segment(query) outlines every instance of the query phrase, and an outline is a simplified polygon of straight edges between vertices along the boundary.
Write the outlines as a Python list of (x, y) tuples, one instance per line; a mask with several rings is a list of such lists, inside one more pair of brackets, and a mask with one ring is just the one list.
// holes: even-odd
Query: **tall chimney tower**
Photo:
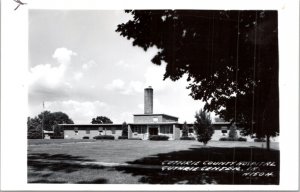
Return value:
[(151, 86), (148, 86), (150, 87), (144, 89), (144, 114), (153, 114), (153, 90)]

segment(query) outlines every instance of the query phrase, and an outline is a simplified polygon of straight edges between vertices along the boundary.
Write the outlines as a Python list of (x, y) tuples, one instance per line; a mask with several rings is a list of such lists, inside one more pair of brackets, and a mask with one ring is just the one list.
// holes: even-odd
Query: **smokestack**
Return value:
[(153, 114), (153, 90), (151, 86), (147, 87), (149, 88), (145, 88), (144, 93), (144, 114)]

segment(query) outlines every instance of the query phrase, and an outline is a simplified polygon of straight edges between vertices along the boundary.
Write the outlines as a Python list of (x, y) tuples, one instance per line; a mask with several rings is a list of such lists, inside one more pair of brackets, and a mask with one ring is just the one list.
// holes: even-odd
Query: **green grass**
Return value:
[[(129, 140), (107, 140), (103, 141), (89, 140), (29, 140), (28, 153), (28, 182), (33, 183), (97, 183), (101, 184), (105, 183), (114, 184), (154, 183), (179, 183), (183, 182), (200, 184), (204, 181), (208, 183), (218, 182), (216, 183), (230, 182), (226, 180), (222, 181), (219, 177), (212, 181), (205, 181), (205, 175), (197, 173), (202, 177), (190, 179), (191, 174), (183, 175), (180, 173), (163, 173), (159, 170), (146, 170), (142, 167), (133, 169), (124, 167), (108, 167), (100, 165), (90, 164), (81, 164), (88, 162), (124, 163), (144, 165), (160, 165), (163, 160), (195, 160), (205, 158), (216, 158), (222, 160), (229, 160), (232, 156), (233, 149), (237, 148), (236, 158), (250, 158), (250, 151), (253, 147), (258, 148), (262, 147), (262, 143), (238, 142), (211, 142), (205, 147), (200, 143), (196, 141), (151, 141)], [(271, 146), (274, 150), (267, 152), (263, 149), (256, 149), (254, 157), (260, 160), (274, 160), (278, 152), (278, 143), (272, 143)], [(246, 181), (240, 181), (241, 184)]]

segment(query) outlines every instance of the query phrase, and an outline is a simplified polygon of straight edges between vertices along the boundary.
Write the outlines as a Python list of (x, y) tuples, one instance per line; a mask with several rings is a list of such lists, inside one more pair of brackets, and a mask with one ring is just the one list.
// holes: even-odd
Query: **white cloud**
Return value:
[(120, 79), (114, 79), (111, 83), (106, 85), (105, 88), (109, 90), (123, 90), (125, 85), (124, 81)]
[(145, 75), (144, 74), (145, 80), (145, 84), (148, 88), (148, 86), (152, 86), (157, 91), (158, 91), (162, 90), (166, 88), (166, 83), (167, 82), (163, 81), (163, 77), (165, 72), (165, 65), (162, 64), (161, 66), (154, 65), (150, 65), (147, 69)]
[(61, 48), (57, 48), (52, 56), (53, 58), (57, 59), (57, 61), (61, 64), (69, 64), (71, 60), (71, 56), (75, 56), (78, 54), (74, 52), (73, 51), (63, 47)]
[(118, 67), (122, 67), (127, 69), (132, 68), (133, 68), (133, 67), (132, 63), (131, 65), (127, 63), (123, 60), (119, 60), (115, 65)]
[(96, 62), (93, 60), (92, 60), (88, 61), (88, 62), (83, 64), (82, 67), (82, 69), (86, 70), (91, 68), (95, 66), (96, 66)]
[(29, 76), (29, 85), (33, 86), (33, 85), (37, 86), (38, 85), (43, 87), (52, 89), (60, 85), (60, 83), (64, 75), (66, 68), (64, 65), (60, 65), (57, 67), (53, 67), (49, 64), (40, 64), (30, 69)]
[(136, 93), (140, 93), (143, 92), (144, 86), (144, 84), (142, 82), (138, 81), (131, 81), (128, 86), (124, 87), (123, 91), (121, 93), (125, 95), (131, 95)]
[(74, 75), (74, 79), (78, 81), (79, 80), (83, 77), (83, 73), (81, 72), (75, 72)]
[(100, 115), (104, 115), (108, 116), (110, 113), (110, 108), (106, 103), (96, 100), (98, 101), (86, 101), (82, 102), (73, 100), (68, 100), (64, 101), (61, 101), (45, 102), (45, 110), (49, 110), (53, 112), (57, 111), (61, 111), (65, 113), (76, 123), (90, 123), (91, 119), (95, 117)]
[(65, 48), (58, 48), (54, 51), (53, 58), (54, 58), (58, 60), (59, 64), (58, 66), (54, 66), (50, 64), (43, 64), (35, 65), (37, 66), (31, 68), (29, 72), (29, 84), (32, 88), (37, 87), (47, 89), (52, 89), (61, 88), (66, 85), (67, 87), (71, 86), (70, 82), (66, 82), (65, 75), (66, 72), (68, 68), (68, 66), (71, 60), (71, 56), (77, 54), (72, 51)]

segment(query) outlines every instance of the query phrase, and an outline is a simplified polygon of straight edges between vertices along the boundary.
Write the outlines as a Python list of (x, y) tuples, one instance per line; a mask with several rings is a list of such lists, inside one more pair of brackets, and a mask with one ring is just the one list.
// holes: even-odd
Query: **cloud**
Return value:
[(121, 93), (125, 95), (131, 95), (136, 93), (140, 93), (143, 92), (144, 86), (144, 84), (142, 82), (138, 81), (130, 81), (128, 86), (126, 87), (124, 87), (123, 91)]
[(61, 81), (64, 76), (65, 70), (66, 70), (66, 66), (62, 65), (60, 65), (57, 67), (53, 67), (49, 64), (40, 64), (30, 69), (29, 76), (29, 85), (32, 86), (39, 86), (47, 88), (52, 89), (58, 86), (59, 86)]
[(83, 70), (87, 70), (95, 66), (96, 66), (96, 62), (93, 60), (92, 60), (88, 61), (88, 62), (83, 64), (82, 67)]
[(32, 87), (36, 86), (41, 88), (43, 87), (46, 89), (54, 89), (60, 87), (64, 85), (68, 85), (70, 88), (70, 83), (65, 81), (65, 74), (70, 63), (72, 55), (76, 55), (76, 53), (68, 49), (64, 48), (58, 48), (54, 51), (53, 58), (55, 58), (59, 62), (59, 66), (54, 66), (50, 64), (43, 64), (35, 65), (37, 66), (31, 68), (29, 72), (29, 85)]
[(145, 81), (145, 85), (148, 86), (152, 86), (157, 91), (158, 91), (162, 90), (166, 88), (166, 84), (167, 83), (163, 82), (163, 78), (165, 71), (165, 65), (162, 64), (161, 66), (154, 65), (150, 65), (147, 69), (145, 75), (144, 73)]
[(71, 60), (72, 55), (73, 56), (75, 56), (78, 54), (74, 52), (73, 51), (63, 47), (61, 48), (57, 48), (52, 56), (53, 58), (57, 59), (57, 61), (61, 64), (69, 64)]
[(116, 91), (124, 95), (132, 95), (134, 94), (143, 92), (144, 86), (144, 84), (142, 82), (138, 81), (130, 81), (129, 83), (125, 83), (123, 80), (119, 79), (115, 79), (110, 83), (105, 86), (105, 87), (107, 90)]
[(125, 82), (123, 80), (119, 79), (114, 79), (113, 81), (105, 86), (106, 89), (111, 90), (124, 90)]
[(75, 72), (74, 75), (74, 79), (78, 81), (83, 77), (83, 73), (81, 72)]
[(136, 64), (132, 63), (129, 64), (123, 60), (119, 60), (116, 64), (115, 62), (115, 66), (120, 67), (127, 69), (134, 69), (135, 65)]
[(64, 101), (51, 101), (45, 102), (45, 110), (49, 110), (53, 112), (57, 111), (61, 111), (67, 114), (70, 118), (74, 120), (75, 123), (90, 123), (91, 119), (95, 117), (100, 115), (104, 115), (108, 116), (110, 113), (110, 108), (105, 102), (97, 101), (99, 100), (93, 101), (84, 101), (82, 102), (74, 100), (66, 100)]

